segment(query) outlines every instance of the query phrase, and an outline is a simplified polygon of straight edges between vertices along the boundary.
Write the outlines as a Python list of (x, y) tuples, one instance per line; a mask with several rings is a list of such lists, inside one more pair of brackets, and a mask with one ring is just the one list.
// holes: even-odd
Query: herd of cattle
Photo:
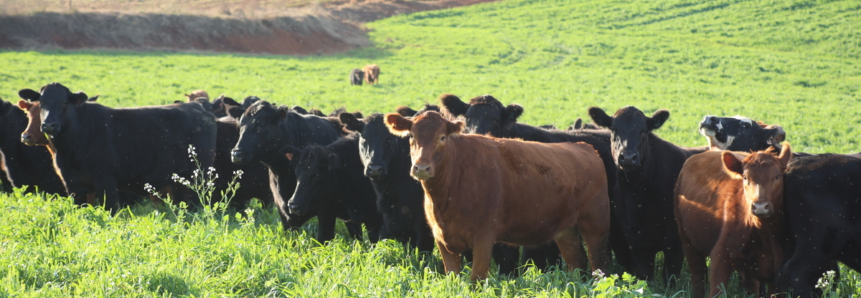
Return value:
[[(4, 184), (72, 196), (77, 204), (101, 204), (115, 211), (144, 197), (158, 198), (144, 191), (145, 184), (190, 205), (200, 204), (194, 194), (170, 178), (175, 174), (190, 178), (196, 169), (213, 167), (218, 174), (216, 195), (226, 188), (232, 172), (245, 172), (232, 204), (240, 207), (254, 197), (277, 207), (285, 230), (296, 229), (315, 215), (319, 222), (316, 239), (323, 242), (334, 238), (336, 218), (343, 218), (352, 237), (361, 238), (363, 224), (372, 240), (389, 237), (425, 252), (438, 246), (447, 272), (460, 272), (461, 254), (472, 255), (472, 279), (486, 279), (492, 257), (502, 273), (511, 273), (525, 261), (544, 269), (564, 259), (569, 269), (586, 267), (585, 243), (591, 268), (607, 272), (612, 254), (624, 270), (642, 279), (654, 279), (656, 253), (662, 252), (664, 281), (680, 274), (684, 257), (690, 266), (694, 297), (704, 297), (707, 272), (711, 297), (718, 293), (735, 270), (748, 291), (760, 295), (792, 290), (795, 297), (816, 295), (815, 284), (825, 271), (837, 269), (837, 260), (856, 270), (861, 269), (861, 155), (792, 153), (781, 126), (763, 124), (744, 117), (705, 117), (698, 127), (709, 146), (694, 148), (677, 147), (653, 134), (669, 119), (669, 111), (659, 110), (650, 117), (633, 106), (624, 107), (611, 116), (597, 106), (588, 110), (594, 124), (577, 124), (566, 130), (517, 123), (524, 107), (514, 104), (505, 106), (489, 94), (465, 102), (451, 93), (440, 96), (440, 106), (427, 105), (418, 111), (403, 106), (394, 113), (364, 115), (339, 109), (328, 115), (298, 107), (279, 106), (252, 96), (240, 103), (224, 95), (213, 100), (200, 90), (171, 105), (114, 109), (99, 104), (82, 92), (73, 93), (60, 83), (51, 83), (38, 90), (22, 89), (18, 103), (2, 102), (3, 127), (0, 144), (3, 155)], [(199, 165), (189, 158), (189, 148), (193, 148)]]

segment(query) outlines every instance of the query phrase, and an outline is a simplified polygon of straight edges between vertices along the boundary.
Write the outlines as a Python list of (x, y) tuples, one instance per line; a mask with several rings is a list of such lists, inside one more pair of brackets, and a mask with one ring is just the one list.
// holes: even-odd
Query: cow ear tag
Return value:
[(288, 160), (292, 161), (293, 157), (293, 154), (289, 153), (285, 153), (285, 157), (286, 156)]

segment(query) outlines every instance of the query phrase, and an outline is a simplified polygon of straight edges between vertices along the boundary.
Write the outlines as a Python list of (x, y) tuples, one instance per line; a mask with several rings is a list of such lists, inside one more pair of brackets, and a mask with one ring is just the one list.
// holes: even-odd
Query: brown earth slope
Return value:
[[(165, 50), (303, 55), (336, 53), (371, 45), (364, 28), (364, 23), (399, 14), (454, 7), (497, 0), (374, 1), (351, 2), (337, 1), (303, 4), (297, 0), (282, 0), (293, 4), (284, 3), (277, 9), (267, 7), (271, 2), (246, 0), (240, 2), (180, 0), (175, 1), (151, 0), (150, 6), (142, 7), (140, 3), (123, 5), (92, 0), (88, 2), (79, 0), (74, 10), (63, 11), (63, 6), (52, 3), (54, 9), (43, 9), (37, 12), (31, 6), (26, 13), (19, 13), (25, 8), (6, 4), (4, 14), (0, 15), (0, 48), (20, 50), (81, 49)], [(182, 6), (163, 6), (180, 1)], [(43, 4), (59, 1), (42, 0)]]

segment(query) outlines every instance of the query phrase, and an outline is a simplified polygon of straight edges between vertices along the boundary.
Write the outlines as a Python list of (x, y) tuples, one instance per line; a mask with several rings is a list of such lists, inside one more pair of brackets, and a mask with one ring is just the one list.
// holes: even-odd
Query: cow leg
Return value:
[(624, 236), (622, 226), (618, 220), (615, 212), (611, 212), (610, 215), (610, 238), (609, 236), (610, 245), (616, 260), (624, 269), (626, 271), (630, 273), (634, 273), (635, 263), (628, 244)]
[(681, 278), (681, 268), (683, 264), (684, 257), (683, 253), (678, 245), (673, 244), (669, 244), (668, 249), (664, 250), (663, 275), (664, 273), (665, 280), (668, 286), (672, 286), (675, 282), (675, 279)]
[[(353, 221), (347, 221), (346, 220), (345, 225), (347, 228), (349, 235), (354, 239), (359, 240), (363, 240), (362, 225), (359, 223), (357, 223)], [(318, 217), (318, 222), (319, 220), (319, 215)]]
[(450, 252), (445, 246), (442, 242), (437, 241), (438, 250), (440, 251), (441, 257), (444, 264), (446, 274), (451, 273), (459, 274), (461, 268), (461, 262), (460, 255)]
[(366, 227), (368, 228), (368, 234), (370, 239), (369, 239), (371, 243), (376, 243), (381, 239), (381, 235), (388, 234), (388, 231), (379, 223), (372, 223), (370, 224), (366, 223)]
[(728, 286), (728, 282), (733, 271), (732, 265), (732, 261), (729, 257), (727, 252), (723, 251), (721, 247), (724, 243), (718, 242), (711, 255), (710, 272), (709, 281), (710, 279), (710, 292), (709, 297), (715, 297), (723, 292), (719, 289), (720, 285)]
[(482, 238), (474, 239), (472, 245), (473, 254), (472, 271), (470, 278), (472, 281), (479, 280), (483, 280), (487, 278), (491, 260), (491, 258), (494, 242), (490, 237), (485, 236)]
[(107, 209), (113, 209), (117, 208), (118, 196), (117, 185), (116, 180), (108, 177), (101, 177), (101, 179), (96, 179), (94, 184), (96, 190), (95, 195), (95, 201), (101, 201), (103, 206)]
[(545, 272), (552, 266), (557, 264), (560, 259), (558, 246), (554, 243), (550, 243), (534, 247), (524, 247), (522, 256), (521, 257), (521, 263), (525, 264), (531, 259), (537, 268)]
[[(563, 258), (566, 262), (569, 271), (579, 268), (580, 269), (585, 269), (585, 264), (582, 263), (581, 238), (574, 227), (570, 227), (556, 233), (554, 238), (561, 253)], [(605, 268), (601, 270), (607, 270)]]
[[(608, 248), (611, 225), (610, 218), (607, 216), (610, 212), (609, 200), (606, 193), (599, 193), (589, 202), (590, 210), (582, 210), (586, 212), (580, 212), (577, 221), (577, 227), (587, 245), (588, 249), (589, 260), (593, 271), (600, 269), (603, 273), (609, 273), (610, 257), (609, 246)], [(580, 245), (579, 241), (576, 245)]]
[[(317, 215), (318, 221), (317, 241), (323, 244), (333, 239), (335, 234), (336, 217), (331, 210), (324, 209), (319, 211)], [(361, 224), (351, 223), (359, 226), (359, 231), (361, 231)]]
[(748, 274), (742, 271), (743, 272), (739, 272), (739, 276), (741, 280), (742, 285), (745, 289), (747, 295), (753, 294), (754, 297), (761, 297), (760, 286), (760, 282), (750, 274)]
[(420, 252), (432, 252), (434, 244), (434, 238), (430, 229), (427, 225), (426, 221), (422, 218), (423, 220), (415, 224), (416, 236), (416, 246)]
[(500, 274), (507, 274), (516, 273), (518, 257), (519, 253), (519, 248), (500, 243), (493, 245), (492, 250), (492, 257), (499, 267)]
[(694, 298), (703, 298), (705, 294), (705, 277), (708, 271), (708, 268), (706, 262), (706, 256), (696, 249), (692, 247), (685, 241), (683, 241), (683, 248), (685, 257), (688, 262), (689, 269), (691, 273), (692, 293)]

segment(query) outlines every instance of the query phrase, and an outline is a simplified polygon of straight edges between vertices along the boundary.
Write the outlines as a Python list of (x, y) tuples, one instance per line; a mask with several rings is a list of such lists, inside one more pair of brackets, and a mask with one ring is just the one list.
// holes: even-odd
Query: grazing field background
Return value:
[[(213, 97), (224, 94), (238, 99), (252, 94), (277, 103), (329, 110), (342, 106), (365, 112), (388, 112), (400, 105), (419, 106), (448, 91), (465, 99), (490, 93), (505, 103), (519, 103), (526, 109), (519, 121), (535, 125), (554, 124), (564, 129), (578, 117), (588, 119), (587, 108), (595, 105), (611, 112), (630, 104), (650, 113), (661, 108), (669, 109), (672, 117), (656, 134), (682, 146), (701, 146), (707, 143), (695, 130), (703, 115), (741, 115), (784, 127), (794, 151), (849, 153), (859, 152), (859, 89), (861, 85), (861, 5), (856, 1), (695, 1), (673, 0), (641, 1), (560, 1), (514, 0), (392, 17), (368, 24), (374, 46), (337, 55), (305, 57), (85, 51), (81, 52), (0, 52), (0, 98), (16, 101), (19, 88), (37, 88), (54, 81), (99, 97), (102, 104), (120, 107), (171, 103), (194, 89), (206, 89)], [(252, 216), (202, 217), (194, 214), (179, 220), (144, 205), (112, 217), (100, 209), (73, 207), (66, 198), (46, 202), (35, 196), (16, 194), (0, 199), (5, 214), (0, 219), (0, 295), (49, 296), (131, 296), (300, 296), (304, 297), (511, 296), (688, 296), (687, 274), (676, 287), (613, 276), (595, 281), (576, 279), (577, 273), (554, 272), (542, 275), (531, 269), (518, 278), (494, 276), (471, 291), (467, 277), (441, 276), (438, 255), (423, 261), (390, 240), (374, 245), (341, 237), (324, 248), (312, 242), (313, 222), (300, 232), (283, 233), (273, 212), (252, 206)], [(381, 65), (380, 85), (349, 86), (349, 69), (372, 63)], [(857, 273), (844, 268), (836, 296), (859, 295), (861, 280)], [(743, 295), (737, 284), (731, 284), (729, 296)]]

